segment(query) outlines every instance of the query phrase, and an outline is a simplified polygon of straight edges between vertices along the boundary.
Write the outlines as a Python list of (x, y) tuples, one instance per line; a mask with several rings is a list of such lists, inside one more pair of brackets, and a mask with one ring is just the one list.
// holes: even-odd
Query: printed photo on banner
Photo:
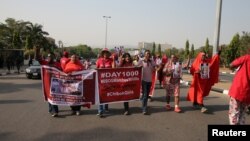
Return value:
[(47, 66), (42, 66), (42, 83), (44, 96), (45, 100), (52, 104), (57, 105), (82, 105), (88, 103), (95, 104), (95, 100), (97, 95), (96, 91), (96, 82), (95, 84), (96, 79), (95, 75), (97, 70), (79, 71), (68, 75), (61, 71), (55, 68)]
[(83, 85), (82, 83), (84, 82), (77, 80), (69, 80), (54, 78), (52, 78), (51, 81), (51, 94), (62, 95), (79, 96), (83, 96)]
[(201, 72), (200, 70), (200, 75), (202, 79), (209, 79), (209, 67), (208, 63), (202, 63), (200, 64), (200, 68)]
[(174, 65), (172, 66), (173, 68), (172, 67), (173, 71), (173, 78), (181, 78), (182, 76), (182, 64), (179, 62), (178, 62), (174, 63)]

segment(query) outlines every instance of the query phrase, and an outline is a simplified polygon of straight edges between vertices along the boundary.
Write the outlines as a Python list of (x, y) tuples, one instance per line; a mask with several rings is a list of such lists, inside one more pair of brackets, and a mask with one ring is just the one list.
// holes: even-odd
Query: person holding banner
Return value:
[[(50, 54), (48, 54), (47, 59), (48, 60), (42, 60), (41, 58), (37, 59), (41, 65), (46, 65), (52, 67), (54, 67), (60, 70), (61, 70), (61, 66), (60, 63), (54, 61), (54, 55)], [(49, 106), (49, 112), (52, 116), (53, 117), (57, 117), (58, 115), (59, 109), (57, 105), (53, 105), (48, 102)], [(50, 79), (48, 82), (51, 83)], [(37, 57), (39, 56), (38, 54)]]
[(175, 107), (174, 111), (180, 114), (181, 110), (179, 107), (179, 103), (180, 87), (180, 80), (182, 76), (182, 65), (178, 62), (178, 58), (174, 55), (171, 55), (171, 59), (166, 63), (163, 69), (163, 73), (164, 73), (166, 77), (165, 76), (166, 92), (166, 102), (167, 100), (166, 108), (167, 110), (171, 110), (170, 101), (170, 97), (174, 95), (175, 99)]
[(70, 60), (68, 57), (68, 52), (64, 51), (63, 54), (63, 56), (60, 60), (61, 67), (64, 71), (66, 65)]
[(200, 108), (202, 113), (205, 113), (207, 110), (203, 103), (203, 98), (206, 96), (208, 96), (212, 86), (216, 83), (218, 83), (219, 71), (219, 60), (220, 50), (217, 54), (210, 59), (207, 58), (205, 53), (203, 52), (199, 53), (197, 57), (195, 59), (190, 69), (191, 74), (193, 75), (193, 79), (188, 92), (187, 99), (187, 100), (192, 102), (195, 109)]
[[(106, 48), (104, 48), (101, 52), (100, 57), (97, 61), (96, 63), (96, 67), (97, 69), (108, 68), (115, 68), (115, 62), (113, 58), (110, 58), (111, 54), (111, 52)], [(108, 104), (103, 104), (105, 105), (100, 104), (98, 109), (98, 113), (97, 115), (102, 118), (103, 116), (104, 110), (104, 108), (106, 112), (110, 111), (108, 109)]]
[(144, 53), (144, 58), (138, 62), (138, 66), (141, 66), (143, 70), (142, 79), (142, 111), (144, 115), (146, 115), (148, 114), (147, 107), (147, 103), (150, 91), (150, 90), (152, 83), (152, 74), (155, 69), (156, 69), (156, 65), (154, 61), (155, 60), (151, 60), (151, 55), (149, 50), (146, 50)]
[[(68, 74), (70, 75), (72, 72), (76, 71), (80, 71), (84, 70), (84, 67), (80, 61), (78, 60), (76, 55), (74, 53), (71, 57), (69, 62), (65, 65), (65, 69), (63, 71)], [(78, 116), (80, 115), (81, 105), (77, 105), (79, 106), (70, 106), (72, 111), (72, 115), (76, 115)]]
[[(132, 67), (133, 65), (133, 61), (129, 53), (124, 53), (122, 56), (119, 66), (120, 67)], [(124, 102), (124, 111), (125, 109), (124, 115), (129, 115), (130, 114), (129, 109), (129, 102)]]
[(245, 124), (245, 112), (250, 108), (247, 106), (250, 106), (250, 69), (249, 71), (250, 65), (250, 48), (248, 51), (248, 54), (245, 55), (235, 59), (230, 65), (231, 68), (235, 68), (239, 67), (238, 71), (236, 73), (233, 81), (231, 86), (229, 90), (230, 101), (229, 102), (229, 121), (230, 125), (240, 125)]

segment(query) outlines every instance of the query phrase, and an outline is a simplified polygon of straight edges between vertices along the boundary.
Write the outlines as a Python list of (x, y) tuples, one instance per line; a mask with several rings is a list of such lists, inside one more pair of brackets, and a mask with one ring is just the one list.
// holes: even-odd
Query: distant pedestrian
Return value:
[(16, 59), (16, 65), (18, 73), (19, 75), (20, 73), (20, 68), (23, 62), (23, 59), (19, 54)]
[(32, 64), (32, 62), (33, 60), (31, 56), (29, 59), (28, 65), (31, 66)]
[(235, 68), (239, 67), (239, 69), (236, 73), (234, 77), (234, 79), (231, 86), (229, 90), (230, 101), (229, 102), (229, 123), (232, 125), (240, 125), (245, 124), (245, 114), (249, 107), (247, 106), (250, 106), (250, 50), (249, 48), (248, 54), (240, 57), (234, 60), (230, 65), (230, 67)]

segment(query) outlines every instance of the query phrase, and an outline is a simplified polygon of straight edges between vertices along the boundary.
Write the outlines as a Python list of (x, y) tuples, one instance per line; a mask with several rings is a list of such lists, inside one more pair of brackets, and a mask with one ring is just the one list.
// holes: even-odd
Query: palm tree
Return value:
[(39, 57), (37, 56), (40, 52), (40, 48), (44, 47), (42, 46), (44, 42), (46, 39), (45, 40), (45, 35), (49, 35), (48, 32), (46, 32), (42, 30), (43, 26), (38, 24), (33, 24), (31, 23), (27, 25), (27, 28), (26, 26), (29, 35), (26, 38), (26, 40), (29, 45), (26, 44), (27, 49), (34, 49), (35, 53), (35, 57)]

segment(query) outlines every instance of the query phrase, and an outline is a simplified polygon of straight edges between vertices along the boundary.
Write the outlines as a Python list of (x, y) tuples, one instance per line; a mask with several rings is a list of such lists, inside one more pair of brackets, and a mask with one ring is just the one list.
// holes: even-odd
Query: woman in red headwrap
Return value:
[(187, 99), (193, 103), (194, 108), (201, 108), (201, 112), (203, 113), (207, 111), (207, 109), (204, 105), (203, 102), (203, 98), (206, 96), (208, 96), (212, 86), (216, 83), (218, 82), (219, 70), (219, 56), (220, 52), (214, 56), (213, 57), (212, 59), (207, 59), (205, 53), (202, 52), (198, 54), (198, 55), (194, 61), (190, 69), (191, 74), (193, 75), (193, 79), (188, 92)]

